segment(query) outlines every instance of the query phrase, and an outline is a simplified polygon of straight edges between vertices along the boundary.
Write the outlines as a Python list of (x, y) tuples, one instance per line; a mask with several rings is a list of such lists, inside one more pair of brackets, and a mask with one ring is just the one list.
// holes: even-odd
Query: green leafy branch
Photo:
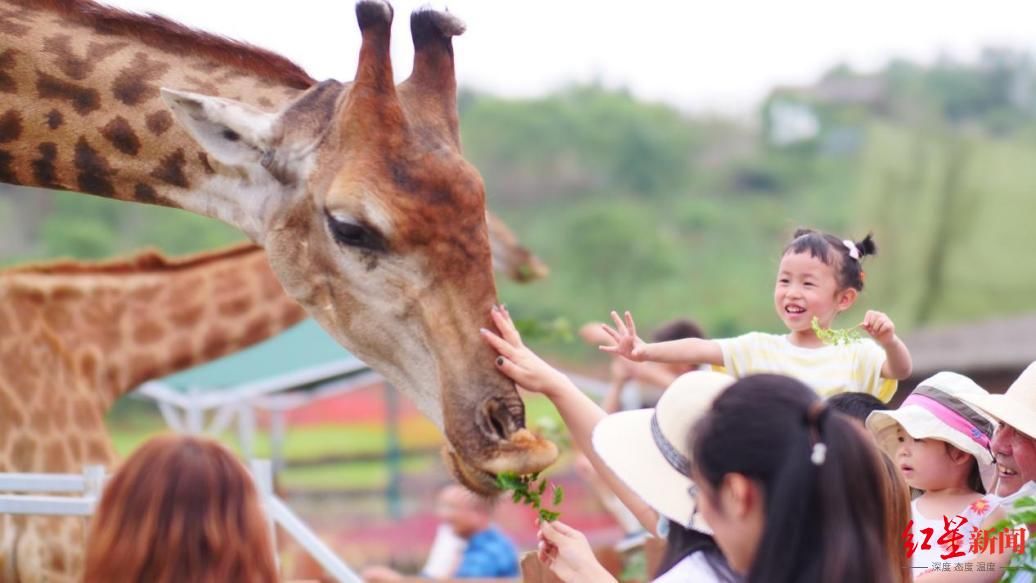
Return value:
[[(517, 503), (522, 503), (531, 507), (536, 510), (541, 521), (550, 522), (557, 520), (560, 515), (560, 511), (553, 511), (542, 507), (542, 498), (546, 491), (548, 484), (545, 478), (540, 480), (538, 474), (522, 476), (512, 473), (502, 473), (497, 475), (497, 484), (503, 491), (512, 491), (512, 502)], [(564, 497), (563, 489), (558, 485), (551, 485), (552, 491), (552, 506), (556, 507), (560, 505)]]
[[(1024, 527), (1031, 524), (1036, 524), (1036, 498), (1028, 496), (1015, 501), (1011, 506), (1019, 511), (1010, 513), (1006, 519), (1000, 521), (993, 526), (993, 532), (999, 532), (1005, 529)], [(1030, 573), (1036, 573), (1036, 545), (1030, 544), (1026, 546), (1023, 560), (1012, 560), (1009, 565), (1005, 567), (1006, 577), (1013, 577), (1015, 573), (1023, 572)]]
[(574, 336), (571, 323), (566, 318), (560, 317), (552, 320), (541, 320), (528, 318), (518, 319), (514, 320), (514, 325), (523, 339), (548, 340), (559, 340), (566, 343), (574, 341)]
[(845, 329), (840, 329), (822, 328), (819, 323), (818, 318), (814, 316), (811, 322), (812, 329), (820, 341), (827, 345), (848, 345), (858, 341), (862, 338), (862, 334), (857, 327)]

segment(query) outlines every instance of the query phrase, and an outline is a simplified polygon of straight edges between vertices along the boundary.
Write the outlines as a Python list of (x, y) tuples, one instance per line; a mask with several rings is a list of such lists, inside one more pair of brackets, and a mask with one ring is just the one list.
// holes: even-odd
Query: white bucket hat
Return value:
[(694, 508), (694, 504), (688, 491), (690, 486), (690, 432), (699, 419), (710, 409), (714, 399), (735, 380), (727, 375), (710, 371), (694, 371), (681, 376), (669, 386), (660, 398), (655, 408), (621, 412), (610, 415), (597, 424), (592, 435), (592, 443), (595, 451), (620, 479), (649, 505), (671, 521), (689, 529)]
[(1036, 440), (1036, 362), (1032, 362), (1012, 384), (1004, 394), (985, 394), (967, 395), (962, 398), (981, 409), (1004, 424), (1008, 425)]
[(983, 485), (989, 492), (994, 476), (994, 465), (989, 446), (996, 423), (993, 419), (971, 404), (969, 398), (986, 397), (988, 393), (968, 377), (953, 372), (941, 372), (921, 382), (898, 409), (890, 411), (875, 411), (867, 417), (866, 426), (875, 436), (880, 447), (894, 460), (898, 446), (896, 427), (900, 427), (914, 439), (934, 439), (946, 442), (976, 458)]

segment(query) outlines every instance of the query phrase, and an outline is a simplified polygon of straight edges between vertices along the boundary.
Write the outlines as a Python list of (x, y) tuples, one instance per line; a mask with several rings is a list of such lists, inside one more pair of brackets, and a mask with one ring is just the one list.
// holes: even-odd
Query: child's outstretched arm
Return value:
[(482, 338), (500, 355), (496, 360), (497, 368), (523, 389), (542, 394), (550, 399), (560, 414), (576, 446), (587, 458), (608, 486), (649, 532), (655, 533), (658, 514), (631, 490), (624, 483), (595, 452), (592, 445), (592, 433), (595, 425), (607, 415), (595, 402), (586, 395), (564, 374), (547, 363), (523, 344), (520, 336), (505, 308), (495, 306), (490, 314), (499, 334), (485, 329), (481, 330)]
[(705, 364), (720, 366), (724, 364), (722, 350), (718, 342), (697, 338), (689, 338), (657, 343), (646, 343), (637, 336), (635, 324), (630, 311), (625, 311), (625, 320), (612, 310), (611, 315), (616, 327), (614, 328), (602, 324), (602, 328), (616, 344), (599, 346), (600, 350), (619, 355), (636, 362), (648, 361), (668, 363)]
[(912, 371), (912, 362), (910, 354), (905, 344), (895, 333), (895, 327), (893, 322), (886, 314), (876, 311), (868, 311), (860, 326), (882, 347), (886, 354), (886, 361), (882, 368), (882, 377), (892, 379), (903, 380), (909, 377)]

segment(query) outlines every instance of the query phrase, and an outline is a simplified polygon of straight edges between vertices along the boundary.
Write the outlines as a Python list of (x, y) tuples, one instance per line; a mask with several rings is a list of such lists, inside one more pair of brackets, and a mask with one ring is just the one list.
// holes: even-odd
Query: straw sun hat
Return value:
[(691, 484), (689, 477), (690, 467), (689, 435), (696, 422), (710, 409), (714, 399), (735, 380), (731, 376), (711, 371), (694, 371), (681, 376), (663, 393), (655, 408), (621, 412), (610, 415), (596, 425), (592, 437), (593, 449), (624, 483), (654, 509), (673, 522), (689, 527), (694, 508), (694, 504), (688, 491)]
[(867, 427), (876, 436), (879, 446), (894, 460), (899, 443), (896, 430), (900, 427), (914, 439), (934, 439), (946, 442), (976, 458), (983, 484), (988, 492), (992, 485), (994, 474), (994, 462), (989, 447), (996, 424), (994, 420), (971, 404), (972, 399), (981, 399), (989, 396), (987, 392), (966, 376), (950, 372), (941, 372), (921, 382), (898, 409), (889, 411), (874, 411), (866, 420)]
[(1004, 394), (984, 394), (966, 395), (962, 397), (970, 403), (978, 407), (1003, 423), (1010, 426), (1036, 440), (1036, 362), (1032, 362), (1022, 373), (1019, 377), (1007, 390)]

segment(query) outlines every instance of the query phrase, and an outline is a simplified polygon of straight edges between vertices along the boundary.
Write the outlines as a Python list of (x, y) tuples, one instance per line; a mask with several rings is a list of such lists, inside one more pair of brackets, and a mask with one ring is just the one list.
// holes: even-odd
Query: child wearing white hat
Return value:
[(973, 556), (970, 543), (972, 530), (982, 524), (992, 507), (984, 495), (990, 488), (994, 475), (993, 459), (989, 448), (995, 426), (994, 420), (968, 403), (966, 398), (989, 394), (966, 376), (949, 372), (940, 372), (919, 385), (896, 411), (875, 411), (867, 419), (866, 425), (875, 436), (879, 445), (896, 463), (910, 487), (924, 492), (912, 502), (912, 523), (904, 532), (906, 549), (910, 549), (915, 573), (938, 565), (968, 562)]

